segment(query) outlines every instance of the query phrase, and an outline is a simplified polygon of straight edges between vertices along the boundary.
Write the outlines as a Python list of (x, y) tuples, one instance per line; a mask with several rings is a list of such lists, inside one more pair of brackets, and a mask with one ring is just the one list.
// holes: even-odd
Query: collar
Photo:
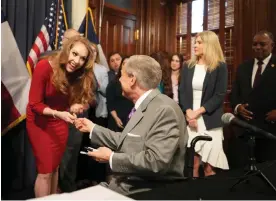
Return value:
[[(272, 56), (271, 52), (270, 55), (263, 60), (263, 63), (265, 67), (269, 62)], [(254, 60), (256, 65), (258, 61), (258, 59), (255, 58)]]
[(139, 99), (136, 101), (135, 106), (136, 111), (141, 104), (152, 91), (152, 89), (151, 89), (147, 91), (141, 96), (140, 95)]

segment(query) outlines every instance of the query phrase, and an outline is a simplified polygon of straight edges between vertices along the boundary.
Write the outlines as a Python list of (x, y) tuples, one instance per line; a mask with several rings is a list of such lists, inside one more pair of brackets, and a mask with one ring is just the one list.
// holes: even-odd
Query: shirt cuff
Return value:
[(90, 129), (89, 139), (93, 138), (92, 137), (92, 133), (94, 128), (96, 124), (93, 124), (91, 130)]
[(238, 112), (237, 110), (238, 108), (238, 107), (242, 104), (239, 104), (235, 107), (234, 112), (237, 116)]
[(114, 152), (112, 152), (110, 157), (109, 160), (109, 164), (112, 171), (112, 158), (114, 154)]

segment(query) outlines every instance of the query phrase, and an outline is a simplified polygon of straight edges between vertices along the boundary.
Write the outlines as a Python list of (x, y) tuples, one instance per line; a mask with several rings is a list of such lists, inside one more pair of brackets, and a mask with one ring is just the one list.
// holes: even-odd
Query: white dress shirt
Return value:
[[(258, 59), (255, 58), (254, 64), (253, 67), (251, 82), (251, 86), (253, 87), (255, 77), (258, 69), (258, 65), (257, 62), (258, 64)], [(262, 69), (261, 74), (263, 73), (268, 63), (271, 58), (272, 54), (271, 54), (263, 60)]]
[[(147, 91), (141, 96), (139, 98), (136, 102), (134, 108), (135, 106), (136, 111), (138, 109), (141, 104), (152, 91), (152, 89), (151, 89)], [(109, 159), (109, 163), (111, 170), (112, 168), (112, 158), (114, 153), (113, 151)], [(89, 138), (91, 139), (92, 137), (92, 133), (95, 126), (95, 124), (93, 124), (93, 125), (90, 132)]]
[[(253, 69), (251, 79), (251, 85), (253, 89), (254, 81), (258, 68), (258, 59), (255, 58), (254, 61)], [(263, 60), (261, 75), (263, 73), (267, 65), (271, 58), (272, 54), (271, 54)], [(238, 104), (235, 108), (234, 113), (237, 114), (237, 108), (242, 104)]]

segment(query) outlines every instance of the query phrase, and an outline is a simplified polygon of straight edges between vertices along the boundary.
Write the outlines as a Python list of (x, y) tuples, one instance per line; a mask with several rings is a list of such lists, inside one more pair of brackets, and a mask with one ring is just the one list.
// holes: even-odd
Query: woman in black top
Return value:
[(127, 61), (129, 57), (125, 57), (122, 61), (117, 75), (115, 79), (108, 84), (106, 91), (107, 104), (108, 112), (110, 113), (108, 121), (108, 128), (114, 131), (118, 132), (122, 131), (125, 126), (126, 125), (128, 120), (128, 116), (134, 106), (134, 104), (129, 100), (122, 95), (122, 89), (121, 84), (119, 80), (121, 76), (121, 71), (122, 67)]

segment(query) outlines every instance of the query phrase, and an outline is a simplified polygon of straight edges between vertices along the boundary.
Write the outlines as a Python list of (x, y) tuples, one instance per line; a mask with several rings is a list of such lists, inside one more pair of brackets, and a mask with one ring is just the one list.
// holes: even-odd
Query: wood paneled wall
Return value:
[(144, 53), (149, 54), (155, 51), (161, 50), (170, 52), (174, 51), (176, 44), (175, 45), (176, 27), (176, 18), (175, 11), (176, 5), (168, 3), (162, 5), (160, 0), (154, 0), (150, 1), (146, 1), (145, 8), (146, 12), (145, 17), (145, 27), (144, 48), (145, 46)]
[[(135, 14), (131, 11), (130, 11), (127, 18), (135, 21), (135, 25), (134, 30), (139, 30), (139, 39), (133, 42), (133, 46), (129, 49), (128, 54), (149, 54), (157, 50), (162, 50), (170, 52), (176, 51), (176, 4), (171, 1), (166, 1), (166, 5), (163, 5), (161, 0), (135, 0), (136, 4)], [(252, 38), (257, 31), (264, 29), (271, 31), (276, 38), (276, 16), (275, 12), (276, 4), (276, 0), (235, 0), (235, 23), (234, 30), (235, 40), (234, 44), (235, 48), (234, 69), (244, 60), (252, 56), (252, 52), (251, 48)], [(112, 45), (108, 39), (109, 36), (105, 36), (108, 26), (104, 26), (104, 21), (100, 30), (99, 27), (99, 17), (100, 3), (104, 0), (90, 0), (90, 5), (94, 13), (96, 27), (100, 36), (101, 42), (106, 47), (103, 47), (107, 54), (116, 49), (119, 51), (123, 50), (120, 46)], [(125, 12), (111, 8), (106, 7), (105, 10), (104, 16), (112, 16), (117, 19), (116, 15), (127, 16)], [(110, 44), (113, 48), (105, 48)], [(274, 53), (276, 52), (276, 48), (274, 48)]]
[[(255, 33), (261, 30), (267, 30), (273, 33), (274, 37), (276, 37), (276, 15), (275, 11), (276, 7), (276, 0), (235, 0), (235, 10), (234, 29), (234, 33), (236, 41), (235, 42), (235, 57), (234, 66), (237, 67), (244, 60), (252, 57), (252, 40)], [(276, 51), (274, 47), (274, 54)]]
[[(176, 19), (175, 11), (176, 5), (171, 3), (161, 4), (161, 0), (135, 0), (136, 5), (135, 14), (132, 10), (128, 13), (114, 7), (106, 6), (104, 9), (104, 13), (102, 25), (100, 29), (99, 24), (100, 5), (103, 0), (90, 0), (89, 4), (93, 11), (97, 32), (100, 37), (101, 43), (106, 55), (107, 55), (112, 51), (116, 50), (125, 54), (149, 54), (155, 51), (160, 50), (171, 52), (175, 51)], [(123, 40), (125, 42), (129, 41), (132, 43), (127, 47), (123, 47), (121, 44)], [(137, 30), (139, 31), (139, 39), (135, 41), (134, 35)], [(129, 39), (124, 39), (126, 35)], [(132, 19), (133, 23), (130, 23)]]

